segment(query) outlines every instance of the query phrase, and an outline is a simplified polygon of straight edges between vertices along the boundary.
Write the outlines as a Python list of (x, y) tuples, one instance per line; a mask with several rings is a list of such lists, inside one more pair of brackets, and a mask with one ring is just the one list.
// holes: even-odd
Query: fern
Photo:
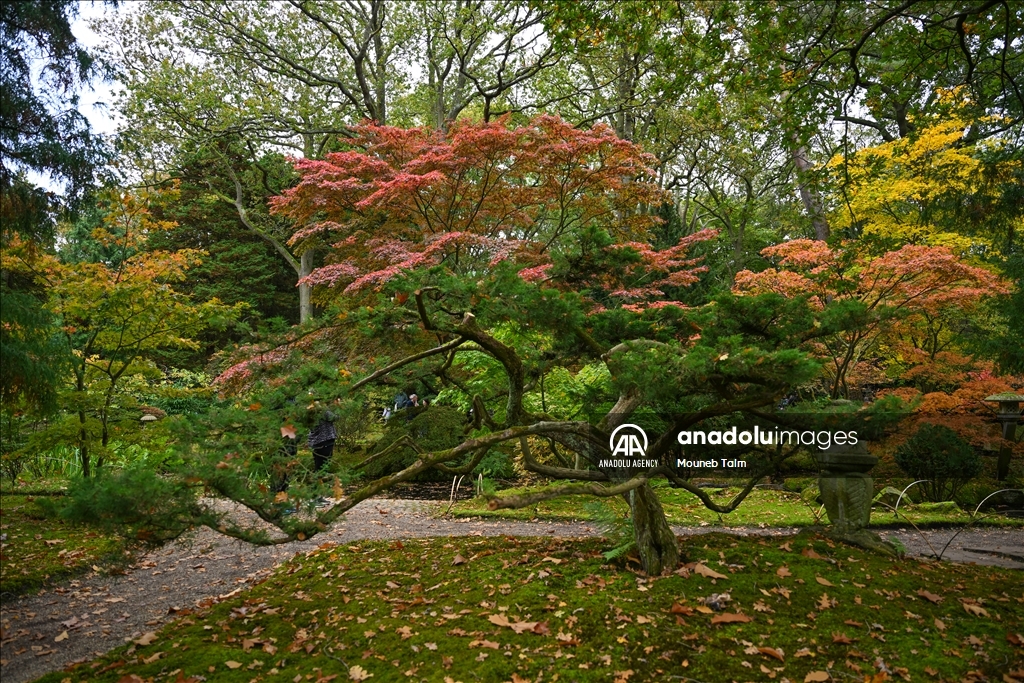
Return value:
[(611, 543), (611, 548), (602, 553), (606, 560), (615, 560), (625, 555), (631, 550), (635, 548), (635, 536), (632, 516), (623, 517), (616, 509), (602, 500), (594, 500), (585, 502), (584, 507), (594, 523)]

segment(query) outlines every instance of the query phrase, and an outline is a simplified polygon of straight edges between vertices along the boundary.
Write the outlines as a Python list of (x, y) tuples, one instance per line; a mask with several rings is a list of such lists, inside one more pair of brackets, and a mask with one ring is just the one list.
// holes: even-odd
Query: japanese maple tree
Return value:
[(29, 447), (42, 448), (58, 443), (71, 444), (76, 448), (83, 476), (89, 477), (119, 445), (131, 443), (140, 426), (141, 413), (134, 390), (141, 379), (162, 375), (151, 357), (156, 350), (196, 347), (195, 335), (208, 326), (224, 323), (238, 316), (240, 308), (224, 306), (216, 298), (198, 305), (173, 288), (203, 255), (191, 249), (174, 252), (151, 251), (145, 248), (149, 235), (174, 228), (174, 224), (153, 219), (149, 194), (115, 189), (104, 192), (98, 201), (103, 218), (88, 237), (91, 253), (67, 258), (32, 252), (32, 245), (15, 239), (3, 251), (3, 266), (34, 280), (47, 291), (46, 307), (60, 323), (60, 339), (69, 360), (69, 371), (60, 388), (60, 401), (67, 411), (34, 438)]
[[(506, 121), (456, 124), (447, 132), (368, 126), (358, 128), (350, 149), (319, 160), (296, 160), (300, 183), (274, 201), (275, 211), (297, 221), (294, 244), (313, 237), (334, 247), (325, 264), (310, 274), (321, 302), (334, 304), (334, 315), (316, 331), (296, 330), (275, 347), (261, 346), (223, 373), (219, 386), (237, 391), (237, 405), (214, 417), (223, 425), (204, 436), (190, 474), (286, 533), (278, 538), (210, 509), (211, 525), (225, 533), (262, 543), (309, 537), (368, 496), (434, 468), (452, 475), (471, 473), (492, 448), (516, 449), (523, 468), (548, 478), (573, 482), (522, 495), (493, 499), (494, 507), (520, 507), (563, 495), (625, 496), (630, 505), (636, 544), (645, 572), (671, 571), (680, 557), (677, 544), (651, 482), (666, 477), (720, 513), (734, 510), (759, 480), (793, 450), (759, 452), (746, 486), (728, 503), (717, 502), (675, 468), (678, 430), (745, 411), (771, 410), (781, 395), (818, 374), (819, 365), (797, 347), (817, 332), (807, 303), (775, 295), (721, 298), (706, 306), (689, 308), (680, 301), (682, 289), (698, 280), (703, 267), (689, 253), (695, 243), (714, 237), (712, 230), (690, 234), (668, 249), (653, 249), (654, 207), (666, 197), (654, 181), (648, 156), (601, 125), (585, 131), (544, 115), (519, 128)], [(425, 449), (412, 433), (371, 454), (356, 469), (401, 453), (414, 453), (414, 461), (342, 494), (332, 508), (310, 517), (283, 514), (286, 506), (271, 491), (245, 486), (250, 470), (290, 407), (268, 409), (258, 387), (283, 386), (264, 371), (297, 366), (300, 372), (333, 356), (336, 369), (317, 380), (317, 396), (361, 405), (364, 389), (405, 372), (438, 380), (462, 408), (473, 407), (464, 439), (450, 447)], [(595, 463), (610, 454), (609, 436), (616, 427), (630, 421), (639, 409), (657, 417), (644, 467), (612, 472)], [(590, 367), (596, 393), (583, 413), (573, 417), (544, 407), (543, 380), (554, 372), (573, 372)], [(320, 359), (309, 358), (310, 340), (319, 334), (321, 347), (340, 338)]]
[(821, 241), (799, 239), (764, 249), (761, 253), (779, 265), (758, 273), (743, 271), (737, 275), (734, 291), (741, 294), (775, 293), (789, 298), (806, 297), (814, 309), (823, 310), (830, 306), (858, 319), (859, 324), (815, 340), (814, 352), (824, 358), (830, 378), (832, 398), (836, 398), (848, 392), (848, 376), (877, 349), (882, 339), (900, 346), (909, 338), (933, 356), (942, 349), (940, 337), (949, 331), (943, 328), (942, 314), (952, 308), (963, 310), (975, 305), (984, 297), (1007, 292), (1007, 287), (997, 274), (967, 262), (945, 247), (909, 245), (876, 257), (856, 245), (834, 248)]

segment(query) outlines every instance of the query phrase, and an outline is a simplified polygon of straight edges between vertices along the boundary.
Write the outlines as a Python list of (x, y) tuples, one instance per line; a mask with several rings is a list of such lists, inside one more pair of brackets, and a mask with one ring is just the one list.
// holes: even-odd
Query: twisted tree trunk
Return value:
[(679, 563), (680, 553), (676, 538), (668, 523), (659, 499), (649, 484), (645, 484), (626, 494), (633, 518), (635, 540), (639, 553), (643, 570), (649, 575), (654, 576), (673, 571)]

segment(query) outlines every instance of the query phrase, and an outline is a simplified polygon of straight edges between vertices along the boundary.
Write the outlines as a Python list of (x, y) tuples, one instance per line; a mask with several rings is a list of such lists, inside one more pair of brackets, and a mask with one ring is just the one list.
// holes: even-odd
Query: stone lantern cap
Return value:
[(1006, 418), (1013, 419), (1020, 415), (1020, 405), (1024, 400), (1024, 395), (1016, 394), (1012, 392), (1004, 392), (999, 394), (995, 394), (986, 398), (985, 401), (992, 402), (997, 402), (999, 405), (999, 415), (1000, 419)]
[(861, 441), (856, 444), (834, 445), (828, 449), (817, 454), (816, 459), (821, 468), (827, 472), (836, 474), (851, 473), (868, 473), (878, 462), (878, 458), (870, 453), (865, 442)]
[(1017, 403), (1024, 402), (1024, 395), (1018, 394), (1011, 392), (1002, 392), (1004, 393), (995, 394), (984, 399), (986, 401), (1005, 403), (1011, 403), (1015, 402)]

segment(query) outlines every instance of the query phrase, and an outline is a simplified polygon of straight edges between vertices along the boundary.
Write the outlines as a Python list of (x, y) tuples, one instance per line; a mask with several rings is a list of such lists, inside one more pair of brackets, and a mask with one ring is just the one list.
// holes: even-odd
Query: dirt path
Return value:
[[(176, 543), (145, 555), (126, 576), (89, 575), (59, 588), (5, 602), (0, 609), (1, 640), (0, 645), (0, 670), (4, 683), (22, 683), (78, 661), (91, 659), (146, 632), (157, 630), (180, 610), (193, 607), (204, 599), (228, 597), (269, 573), (278, 563), (327, 541), (344, 543), (358, 540), (439, 536), (502, 535), (579, 537), (599, 535), (598, 527), (588, 523), (507, 521), (470, 519), (442, 519), (429, 516), (436, 504), (420, 501), (373, 499), (360, 504), (326, 532), (310, 540), (262, 549), (231, 540), (205, 528), (192, 533), (185, 543)], [(948, 559), (1024, 569), (1024, 530), (972, 530), (961, 533), (946, 552)], [(929, 553), (929, 543), (939, 551), (954, 531), (927, 532), (927, 543), (914, 531), (886, 531), (886, 536), (898, 538), (912, 555)], [(795, 533), (797, 529), (727, 529), (729, 533), (783, 536)], [(680, 536), (721, 531), (721, 527), (691, 527), (675, 529)]]

